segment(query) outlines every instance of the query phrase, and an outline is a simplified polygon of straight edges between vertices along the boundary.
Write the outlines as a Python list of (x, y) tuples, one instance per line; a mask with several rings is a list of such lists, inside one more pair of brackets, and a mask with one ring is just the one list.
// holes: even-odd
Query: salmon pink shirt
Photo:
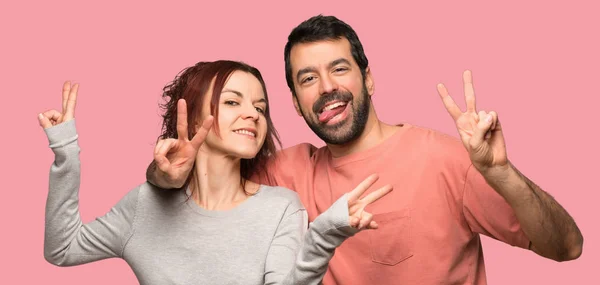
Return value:
[(391, 193), (365, 208), (379, 225), (379, 229), (362, 231), (345, 241), (336, 251), (323, 282), (327, 285), (344, 284), (486, 284), (486, 279), (480, 233), (511, 245), (527, 249), (529, 244), (512, 209), (498, 193), (488, 185), (482, 176), (472, 165), (466, 150), (458, 139), (436, 131), (408, 124), (399, 125), (394, 135), (373, 148), (341, 157), (334, 158), (327, 147), (317, 148), (313, 145), (304, 143), (282, 150), (268, 165), (267, 174), (260, 177), (260, 183), (283, 186), (296, 191), (307, 209), (310, 221), (326, 210), (343, 194), (353, 189), (369, 175), (376, 173), (381, 177), (365, 194), (391, 183), (394, 189)]

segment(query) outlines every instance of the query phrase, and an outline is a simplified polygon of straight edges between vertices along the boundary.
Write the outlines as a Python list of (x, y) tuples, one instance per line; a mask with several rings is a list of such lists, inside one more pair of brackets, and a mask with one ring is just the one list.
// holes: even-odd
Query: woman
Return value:
[[(123, 197), (106, 215), (83, 225), (78, 212), (78, 190), (80, 182), (79, 149), (74, 117), (78, 85), (65, 84), (63, 88), (63, 112), (49, 111), (39, 116), (40, 124), (44, 128), (55, 156), (50, 175), (50, 188), (46, 208), (45, 257), (50, 263), (61, 266), (76, 265), (113, 257), (123, 258), (131, 267), (141, 284), (311, 284), (320, 282), (336, 247), (359, 230), (378, 227), (363, 207), (389, 192), (392, 187), (386, 186), (360, 199), (361, 194), (378, 178), (372, 175), (352, 191), (342, 197), (311, 224), (307, 234), (307, 214), (295, 192), (285, 188), (259, 185), (248, 180), (252, 175), (260, 174), (268, 157), (274, 154), (277, 135), (270, 118), (265, 84), (259, 70), (243, 63), (231, 61), (199, 62), (186, 69), (164, 88), (165, 108), (162, 134), (154, 153), (162, 153), (174, 147), (188, 147), (197, 153), (194, 168), (186, 184), (178, 191), (162, 191), (147, 183), (141, 184)], [(159, 167), (168, 167), (168, 162), (163, 160)]]

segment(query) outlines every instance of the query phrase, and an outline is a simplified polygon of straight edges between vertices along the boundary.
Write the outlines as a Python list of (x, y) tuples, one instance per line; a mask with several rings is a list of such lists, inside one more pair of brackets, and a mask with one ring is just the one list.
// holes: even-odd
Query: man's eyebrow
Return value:
[(339, 64), (345, 64), (350, 65), (350, 63), (347, 59), (343, 58), (338, 58), (340, 59), (337, 59), (333, 61), (329, 64), (329, 68), (331, 68)]

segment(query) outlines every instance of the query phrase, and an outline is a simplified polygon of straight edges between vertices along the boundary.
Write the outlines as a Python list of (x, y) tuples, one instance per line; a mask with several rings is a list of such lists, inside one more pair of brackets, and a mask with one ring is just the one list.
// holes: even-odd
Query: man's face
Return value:
[(294, 85), (296, 95), (294, 102), (298, 114), (302, 115), (309, 127), (324, 141), (329, 144), (345, 144), (357, 138), (362, 134), (369, 116), (370, 98), (373, 92), (373, 83), (368, 68), (364, 79), (357, 64), (352, 57), (350, 44), (347, 39), (343, 38), (338, 40), (329, 40), (297, 44), (291, 48), (290, 60)]

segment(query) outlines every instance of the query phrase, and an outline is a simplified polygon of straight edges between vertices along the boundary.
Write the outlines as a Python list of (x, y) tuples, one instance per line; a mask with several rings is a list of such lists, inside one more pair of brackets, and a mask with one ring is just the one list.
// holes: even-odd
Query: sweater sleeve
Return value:
[(139, 187), (126, 194), (107, 214), (83, 225), (80, 217), (78, 196), (80, 184), (80, 167), (78, 137), (75, 126), (75, 121), (73, 119), (45, 130), (49, 141), (49, 146), (55, 154), (55, 159), (50, 169), (49, 190), (46, 205), (44, 247), (44, 256), (47, 261), (58, 266), (69, 266), (87, 263), (113, 257), (121, 257), (123, 250), (128, 239), (133, 234), (133, 224)]
[(310, 225), (307, 232), (303, 235), (303, 241), (299, 250), (295, 258), (294, 265), (282, 282), (278, 283), (265, 283), (268, 284), (321, 284), (323, 278), (327, 270), (329, 262), (333, 256), (336, 248), (342, 244), (345, 240), (358, 232), (358, 230), (350, 226), (348, 221), (349, 219), (347, 193), (336, 201), (331, 207), (316, 218)]

